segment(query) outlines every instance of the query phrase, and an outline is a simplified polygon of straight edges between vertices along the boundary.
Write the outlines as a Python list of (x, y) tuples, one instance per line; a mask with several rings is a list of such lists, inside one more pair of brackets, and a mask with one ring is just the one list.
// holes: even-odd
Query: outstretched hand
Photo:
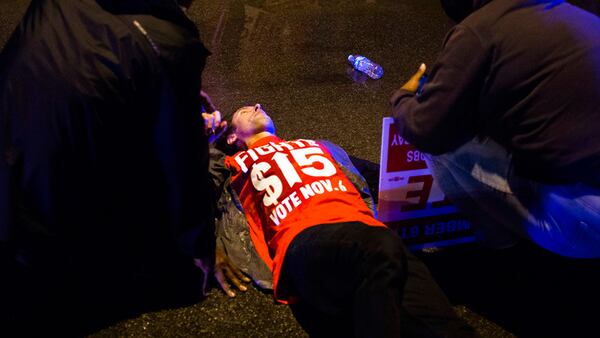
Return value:
[(231, 284), (241, 291), (247, 291), (247, 287), (241, 282), (248, 283), (252, 280), (244, 275), (242, 271), (236, 267), (222, 249), (217, 248), (215, 258), (215, 278), (224, 292), (230, 297), (235, 297), (235, 293), (232, 289)]
[[(243, 282), (247, 283), (251, 281), (248, 277), (244, 275), (242, 271), (237, 268), (222, 249), (217, 247), (215, 251), (215, 257), (214, 266), (212, 265), (212, 261), (198, 258), (194, 258), (194, 264), (204, 272), (205, 276), (209, 276), (214, 273), (215, 278), (223, 291), (230, 297), (235, 297), (235, 292), (231, 289), (230, 282), (240, 291), (247, 291), (247, 287), (241, 283)], [(208, 279), (206, 278), (203, 287), (205, 291), (209, 288), (207, 284)]]
[(417, 71), (401, 88), (402, 89), (413, 93), (417, 92), (419, 88), (421, 77), (425, 74), (426, 68), (426, 64), (422, 63)]

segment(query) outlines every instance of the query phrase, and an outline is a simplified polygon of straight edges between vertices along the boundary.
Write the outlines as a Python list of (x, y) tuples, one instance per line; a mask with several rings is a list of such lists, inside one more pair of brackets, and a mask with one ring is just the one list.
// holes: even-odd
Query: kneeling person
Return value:
[[(276, 136), (273, 121), (258, 104), (240, 109), (234, 114), (226, 141), (242, 150), (224, 161), (232, 174), (231, 184), (238, 194), (248, 221), (251, 236), (257, 251), (273, 272), (274, 298), (281, 303), (289, 303), (297, 319), (310, 335), (325, 336), (396, 337), (409, 333), (418, 336), (461, 335), (473, 335), (458, 319), (446, 298), (432, 279), (424, 265), (407, 252), (400, 238), (374, 217), (353, 185), (343, 173), (325, 147), (316, 141), (301, 139), (286, 142)], [(433, 321), (420, 320), (421, 316)]]

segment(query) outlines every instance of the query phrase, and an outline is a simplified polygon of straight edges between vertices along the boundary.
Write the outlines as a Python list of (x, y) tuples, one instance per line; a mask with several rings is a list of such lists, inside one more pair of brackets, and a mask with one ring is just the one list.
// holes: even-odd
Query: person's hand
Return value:
[(241, 283), (243, 282), (247, 283), (252, 280), (243, 274), (243, 272), (236, 267), (223, 250), (217, 247), (215, 254), (215, 278), (224, 292), (230, 297), (235, 297), (235, 292), (231, 289), (231, 284), (241, 291), (247, 291), (247, 287)]
[(426, 68), (426, 64), (422, 63), (417, 71), (401, 88), (401, 89), (414, 93), (418, 90), (420, 82), (421, 77), (425, 74)]
[(202, 113), (202, 118), (203, 116), (204, 122), (205, 133), (209, 138), (209, 143), (214, 142), (220, 135), (224, 133), (227, 128), (227, 121), (223, 121), (220, 111), (215, 111), (210, 114), (206, 113)]

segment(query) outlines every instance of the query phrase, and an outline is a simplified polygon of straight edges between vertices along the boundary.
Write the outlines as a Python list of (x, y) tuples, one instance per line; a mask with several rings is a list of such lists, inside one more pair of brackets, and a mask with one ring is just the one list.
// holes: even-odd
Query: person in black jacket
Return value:
[(482, 240), (495, 247), (509, 246), (519, 238), (526, 238), (553, 252), (570, 257), (600, 257), (600, 132), (600, 19), (595, 15), (562, 1), (488, 0), (443, 0), (442, 4), (448, 15), (458, 23), (447, 35), (442, 52), (427, 77), (427, 82), (419, 89), (419, 81), (426, 70), (425, 64), (391, 99), (395, 121), (402, 136), (421, 150), (433, 154), (430, 158), (435, 177), (444, 191), (479, 227)]
[[(0, 330), (37, 330), (81, 333), (100, 323), (106, 314), (123, 315), (148, 308), (198, 300), (203, 294), (214, 263), (213, 191), (208, 179), (208, 141), (203, 118), (214, 118), (214, 108), (206, 94), (201, 95), (201, 74), (209, 53), (200, 40), (198, 30), (179, 5), (189, 5), (190, 1), (150, 0), (84, 0), (78, 1), (34, 0), (0, 56), (0, 241), (2, 273)], [(226, 258), (220, 257), (221, 266), (228, 266)]]

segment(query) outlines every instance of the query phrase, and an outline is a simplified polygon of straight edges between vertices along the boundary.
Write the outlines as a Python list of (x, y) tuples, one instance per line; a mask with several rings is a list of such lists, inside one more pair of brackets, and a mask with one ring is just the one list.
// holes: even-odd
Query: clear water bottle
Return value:
[(374, 79), (378, 79), (382, 77), (383, 73), (383, 68), (379, 65), (373, 62), (367, 58), (363, 56), (359, 55), (349, 55), (348, 58), (349, 63), (357, 70), (362, 72)]

